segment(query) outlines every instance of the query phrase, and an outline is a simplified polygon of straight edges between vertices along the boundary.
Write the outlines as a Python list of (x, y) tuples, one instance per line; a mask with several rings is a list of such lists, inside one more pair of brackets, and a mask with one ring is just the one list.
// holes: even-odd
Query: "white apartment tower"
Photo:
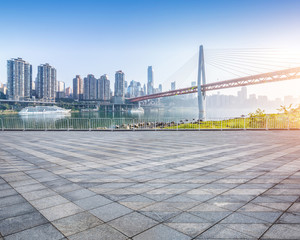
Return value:
[(21, 58), (16, 58), (18, 59), (12, 59), (7, 61), (7, 87), (8, 99), (17, 100), (22, 100), (26, 99), (31, 98), (32, 94), (32, 65), (25, 61)]
[(56, 69), (48, 64), (49, 63), (38, 66), (38, 70), (36, 86), (36, 93), (38, 98), (43, 99), (47, 101), (55, 101), (57, 85), (57, 80)]

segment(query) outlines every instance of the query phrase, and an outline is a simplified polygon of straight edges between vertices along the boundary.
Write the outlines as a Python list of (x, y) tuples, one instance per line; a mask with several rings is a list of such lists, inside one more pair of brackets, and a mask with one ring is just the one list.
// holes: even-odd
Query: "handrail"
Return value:
[(30, 130), (42, 130), (46, 131), (57, 130), (63, 130), (68, 131), (73, 130), (92, 131), (107, 130), (111, 131), (118, 130), (130, 130), (134, 131), (139, 130), (173, 130), (177, 131), (184, 130), (208, 130), (212, 129), (221, 131), (233, 129), (245, 130), (258, 129), (264, 130), (281, 129), (300, 129), (300, 118), (292, 118), (284, 116), (264, 116), (266, 117), (241, 118), (237, 118), (218, 120), (198, 121), (194, 119), (192, 120), (186, 120), (176, 121), (172, 118), (156, 119), (147, 119), (119, 118), (75, 118), (53, 119), (49, 119), (45, 118), (39, 119), (5, 118), (0, 118), (0, 131), (15, 130), (21, 130), (25, 131)]

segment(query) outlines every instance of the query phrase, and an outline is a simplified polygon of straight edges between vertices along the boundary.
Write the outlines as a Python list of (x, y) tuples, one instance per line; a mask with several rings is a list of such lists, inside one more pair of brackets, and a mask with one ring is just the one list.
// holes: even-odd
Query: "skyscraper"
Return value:
[(171, 90), (176, 90), (176, 82), (174, 81), (175, 82), (171, 82)]
[(104, 74), (106, 75), (102, 75), (98, 81), (98, 99), (101, 100), (110, 100), (110, 82), (108, 78), (108, 75)]
[(58, 81), (58, 90), (56, 91), (61, 92), (65, 92), (65, 83), (62, 81)]
[(79, 76), (81, 75), (76, 75), (76, 76), (73, 80), (73, 98), (78, 100), (82, 99), (83, 91), (83, 81), (81, 77)]
[(88, 100), (93, 100), (97, 99), (97, 79), (93, 76), (95, 75), (90, 74), (85, 78), (84, 79), (84, 92), (83, 99)]
[(147, 90), (147, 94), (153, 94), (154, 92), (154, 80), (153, 76), (154, 78), (153, 70), (152, 66), (148, 66), (148, 75)]
[(243, 86), (239, 92), (238, 90), (238, 95), (239, 101), (246, 101), (247, 99), (247, 87)]
[(66, 87), (65, 93), (66, 97), (71, 97), (73, 92), (72, 93), (72, 89), (73, 88), (69, 87), (67, 89)]
[(114, 95), (115, 97), (119, 97), (124, 98), (125, 94), (125, 74), (120, 70), (115, 73), (115, 91)]
[(7, 61), (7, 79), (8, 97), (9, 99), (18, 100), (23, 100), (27, 98), (31, 98), (32, 94), (32, 65), (31, 65), (27, 62), (25, 62), (22, 58), (18, 58), (16, 59), (12, 59)]
[(50, 101), (55, 100), (57, 85), (57, 76), (56, 69), (48, 64), (49, 63), (47, 63), (39, 66), (38, 65), (38, 70), (36, 88), (37, 97), (46, 100)]
[(162, 92), (162, 84), (159, 84), (159, 92)]

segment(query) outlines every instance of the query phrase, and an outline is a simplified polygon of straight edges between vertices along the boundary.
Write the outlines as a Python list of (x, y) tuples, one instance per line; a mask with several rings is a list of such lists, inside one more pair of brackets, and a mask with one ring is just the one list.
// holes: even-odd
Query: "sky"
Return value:
[[(280, 48), (299, 49), (300, 39), (299, 25), (300, 21), (300, 1), (296, 0), (206, 0), (130, 0), (126, 1), (114, 0), (82, 0), (22, 1), (18, 0), (12, 1), (0, 0), (0, 82), (6, 82), (6, 60), (13, 58), (21, 57), (33, 65), (33, 79), (35, 79), (38, 64), (48, 63), (57, 69), (57, 76), (59, 81), (64, 81), (67, 86), (71, 85), (73, 77), (78, 74), (84, 77), (88, 74), (93, 74), (98, 78), (104, 74), (108, 74), (113, 89), (114, 75), (117, 70), (123, 70), (128, 82), (132, 80), (147, 83), (147, 66), (153, 66), (155, 86), (163, 82), (163, 90), (168, 90), (170, 78), (193, 56), (197, 53), (200, 44), (203, 44), (205, 49), (264, 48)], [(260, 95), (267, 95), (272, 98), (288, 95), (300, 96), (300, 84), (295, 81), (248, 87), (248, 92)], [(238, 89), (225, 90), (224, 93), (235, 94)], [(217, 77), (212, 73), (210, 78), (208, 82), (216, 81)], [(186, 84), (190, 86), (190, 80)]]

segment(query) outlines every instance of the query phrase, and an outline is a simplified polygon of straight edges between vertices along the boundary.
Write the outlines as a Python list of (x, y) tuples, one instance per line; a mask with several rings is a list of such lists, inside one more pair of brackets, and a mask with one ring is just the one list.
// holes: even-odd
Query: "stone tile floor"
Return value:
[(14, 240), (19, 239), (25, 240), (62, 239), (80, 240), (89, 239), (179, 240), (192, 239), (300, 239), (300, 131), (270, 131), (184, 132), (0, 132), (0, 239)]

